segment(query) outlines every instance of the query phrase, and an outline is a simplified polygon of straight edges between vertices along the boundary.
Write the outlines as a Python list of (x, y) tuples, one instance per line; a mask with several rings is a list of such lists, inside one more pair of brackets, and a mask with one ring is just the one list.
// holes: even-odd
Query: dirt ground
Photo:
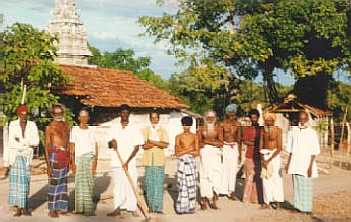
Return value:
[[(173, 205), (176, 197), (175, 176), (176, 160), (169, 160), (166, 167), (165, 195), (164, 196), (164, 215), (152, 215), (152, 222), (176, 222), (180, 221), (197, 222), (212, 221), (229, 222), (237, 221), (240, 222), (262, 221), (273, 222), (283, 221), (300, 222), (347, 222), (351, 221), (351, 172), (335, 167), (328, 169), (328, 174), (322, 172), (319, 178), (314, 181), (314, 209), (313, 216), (295, 214), (286, 209), (272, 210), (261, 210), (258, 205), (252, 204), (244, 204), (239, 201), (232, 201), (222, 197), (219, 201), (220, 210), (215, 210), (201, 211), (199, 208), (196, 213), (192, 215), (176, 215)], [(93, 217), (88, 217), (73, 215), (56, 219), (50, 219), (46, 216), (48, 212), (46, 199), (47, 191), (47, 178), (44, 174), (32, 176), (31, 187), (30, 206), (33, 212), (33, 216), (14, 219), (10, 214), (7, 204), (8, 180), (0, 180), (0, 222), (13, 221), (34, 221), (38, 222), (45, 221), (97, 221), (101, 222), (106, 221), (127, 221), (125, 222), (143, 221), (142, 216), (135, 218), (127, 215), (117, 218), (109, 218), (105, 215), (112, 210), (112, 185), (107, 161), (100, 161), (96, 183), (96, 191), (97, 195), (100, 199), (96, 213), (98, 215)], [(285, 175), (284, 181), (286, 205), (292, 202), (292, 182), (290, 176)], [(237, 183), (237, 194), (239, 198), (242, 195), (243, 179), (239, 179)], [(74, 192), (73, 177), (70, 177), (69, 189), (72, 199)], [(143, 168), (139, 167), (139, 176), (143, 174)], [(142, 177), (139, 177), (139, 187), (142, 187)]]

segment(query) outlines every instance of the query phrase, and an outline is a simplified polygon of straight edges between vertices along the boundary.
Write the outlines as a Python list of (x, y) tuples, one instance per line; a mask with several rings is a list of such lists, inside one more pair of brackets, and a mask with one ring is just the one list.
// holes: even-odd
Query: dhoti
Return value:
[[(113, 193), (113, 199), (114, 209), (120, 208), (129, 211), (136, 211), (137, 209), (137, 204), (136, 197), (133, 191), (131, 184), (130, 184), (123, 168), (121, 167), (113, 167), (112, 170), (114, 184)], [(135, 162), (130, 162), (128, 166), (128, 170), (129, 174), (131, 177), (134, 184), (137, 184), (137, 170)]]
[(9, 185), (8, 204), (11, 206), (16, 206), (20, 208), (28, 208), (28, 199), (30, 188), (30, 175), (31, 177), (30, 167), (28, 164), (28, 160), (25, 156), (19, 155), (18, 155), (15, 160), (14, 164), (11, 166), (9, 174)]
[(221, 161), (222, 155), (222, 151), (221, 149), (211, 145), (205, 145), (200, 151), (201, 162), (200, 163), (200, 192), (202, 197), (213, 198), (214, 192), (218, 195), (221, 188), (222, 176), (222, 165)]
[(222, 180), (220, 194), (227, 195), (228, 195), (235, 191), (236, 180), (236, 176), (238, 168), (238, 155), (239, 157), (238, 147), (237, 143), (231, 143), (229, 144), (225, 144), (223, 147), (223, 159), (222, 168), (223, 166), (222, 173)]
[(94, 160), (94, 155), (90, 153), (82, 155), (79, 159), (78, 162), (77, 172), (75, 178), (75, 210), (77, 213), (81, 213), (87, 216), (90, 216), (95, 214), (96, 205), (94, 201), (95, 191), (95, 184), (94, 177), (92, 173), (92, 164)]
[(196, 163), (194, 157), (191, 155), (187, 154), (178, 158), (177, 165), (177, 180), (178, 196), (176, 204), (176, 209), (177, 213), (191, 213), (195, 211), (196, 201), (196, 185), (197, 187), (196, 180)]
[[(272, 159), (265, 170), (266, 171), (266, 175), (262, 175), (263, 183), (264, 197), (264, 201), (267, 205), (268, 204), (272, 202), (284, 202), (283, 180), (281, 170), (281, 161), (279, 153), (277, 156)], [(266, 160), (270, 158), (276, 150), (272, 150), (264, 149), (260, 151), (264, 156), (265, 161)]]

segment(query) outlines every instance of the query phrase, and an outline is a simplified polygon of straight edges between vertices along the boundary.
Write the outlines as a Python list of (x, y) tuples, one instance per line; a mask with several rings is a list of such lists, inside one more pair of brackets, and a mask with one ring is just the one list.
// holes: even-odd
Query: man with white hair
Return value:
[(264, 201), (267, 205), (267, 207), (270, 203), (273, 208), (277, 208), (284, 200), (283, 181), (281, 170), (281, 164), (280, 153), (282, 149), (282, 129), (273, 125), (275, 124), (276, 116), (274, 113), (265, 113), (264, 118), (265, 124), (263, 134), (263, 149), (259, 150), (261, 154), (262, 168), (261, 176), (263, 181)]
[(315, 130), (310, 126), (308, 124), (309, 118), (308, 114), (304, 111), (299, 113), (299, 123), (298, 127), (293, 127), (288, 135), (287, 152), (289, 153), (289, 157), (287, 167), (288, 174), (291, 174), (293, 178), (294, 194), (294, 206), (297, 211), (308, 214), (312, 214), (313, 194), (313, 183), (312, 178), (318, 177), (318, 173), (316, 161), (315, 162), (316, 157), (320, 152), (320, 147), (317, 134)]
[(222, 165), (223, 169), (222, 180), (222, 188), (221, 186), (220, 194), (228, 196), (231, 200), (236, 200), (235, 194), (236, 176), (238, 168), (238, 159), (241, 159), (240, 124), (236, 119), (237, 105), (235, 104), (231, 104), (226, 107), (225, 112), (225, 119), (221, 125), (221, 129), (223, 132), (224, 143), (223, 148), (223, 161)]
[[(201, 147), (200, 154), (201, 159), (200, 168), (200, 184), (201, 202), (200, 200), (201, 209), (206, 210), (208, 205), (213, 209), (218, 209), (216, 202), (221, 188), (222, 170), (222, 162), (223, 158), (222, 154), (223, 140), (223, 133), (220, 129), (220, 127), (217, 122), (217, 117), (215, 111), (210, 111), (206, 113), (204, 126), (199, 129), (199, 139)], [(208, 200), (212, 199), (211, 204)]]

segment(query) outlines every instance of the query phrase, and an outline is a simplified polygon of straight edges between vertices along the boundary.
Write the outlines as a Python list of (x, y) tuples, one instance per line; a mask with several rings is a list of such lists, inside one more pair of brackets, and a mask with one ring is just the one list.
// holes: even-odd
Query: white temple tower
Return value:
[(88, 65), (88, 59), (92, 54), (88, 47), (87, 34), (83, 24), (81, 21), (76, 9), (76, 5), (75, 0), (55, 0), (55, 7), (52, 13), (52, 18), (48, 26), (48, 32), (52, 34), (57, 36), (59, 40), (57, 53), (58, 55), (56, 59), (58, 64), (64, 64), (86, 66)]

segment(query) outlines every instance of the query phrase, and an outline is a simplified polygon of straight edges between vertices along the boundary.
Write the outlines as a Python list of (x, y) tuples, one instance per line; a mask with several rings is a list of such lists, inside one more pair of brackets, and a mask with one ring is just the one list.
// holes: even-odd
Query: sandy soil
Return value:
[[(225, 198), (220, 198), (219, 203), (220, 210), (197, 211), (194, 215), (176, 215), (174, 211), (173, 204), (176, 197), (175, 176), (174, 174), (176, 165), (175, 159), (167, 162), (166, 171), (166, 176), (164, 202), (164, 215), (152, 215), (152, 221), (157, 222), (176, 222), (180, 221), (199, 222), (210, 221), (208, 222), (259, 221), (263, 221), (276, 222), (280, 221), (303, 222), (321, 221), (328, 222), (342, 222), (351, 221), (351, 171), (347, 171), (336, 168), (328, 169), (328, 174), (322, 174), (314, 182), (315, 189), (314, 210), (313, 216), (295, 214), (286, 209), (272, 210), (261, 210), (257, 205), (251, 204), (244, 204), (238, 201), (232, 201)], [(0, 222), (13, 221), (34, 221), (38, 222), (45, 221), (100, 221), (143, 221), (143, 217), (132, 218), (129, 214), (119, 218), (109, 218), (104, 215), (112, 210), (111, 187), (112, 189), (111, 179), (108, 169), (108, 163), (101, 160), (96, 181), (97, 186), (96, 193), (101, 199), (98, 204), (97, 216), (93, 217), (88, 217), (73, 215), (56, 219), (49, 219), (47, 216), (47, 205), (46, 201), (47, 189), (47, 177), (44, 175), (33, 175), (31, 183), (31, 189), (30, 206), (33, 210), (33, 216), (15, 219), (9, 214), (9, 210), (7, 204), (8, 180), (0, 180)], [(284, 176), (285, 193), (287, 204), (292, 201), (292, 184), (290, 176)], [(240, 198), (243, 184), (243, 180), (239, 179), (237, 185), (237, 193)], [(69, 188), (72, 198), (74, 190), (73, 178), (71, 176), (69, 186)], [(139, 166), (139, 175), (143, 175), (143, 168)], [(142, 183), (142, 176), (139, 179), (139, 187)]]

